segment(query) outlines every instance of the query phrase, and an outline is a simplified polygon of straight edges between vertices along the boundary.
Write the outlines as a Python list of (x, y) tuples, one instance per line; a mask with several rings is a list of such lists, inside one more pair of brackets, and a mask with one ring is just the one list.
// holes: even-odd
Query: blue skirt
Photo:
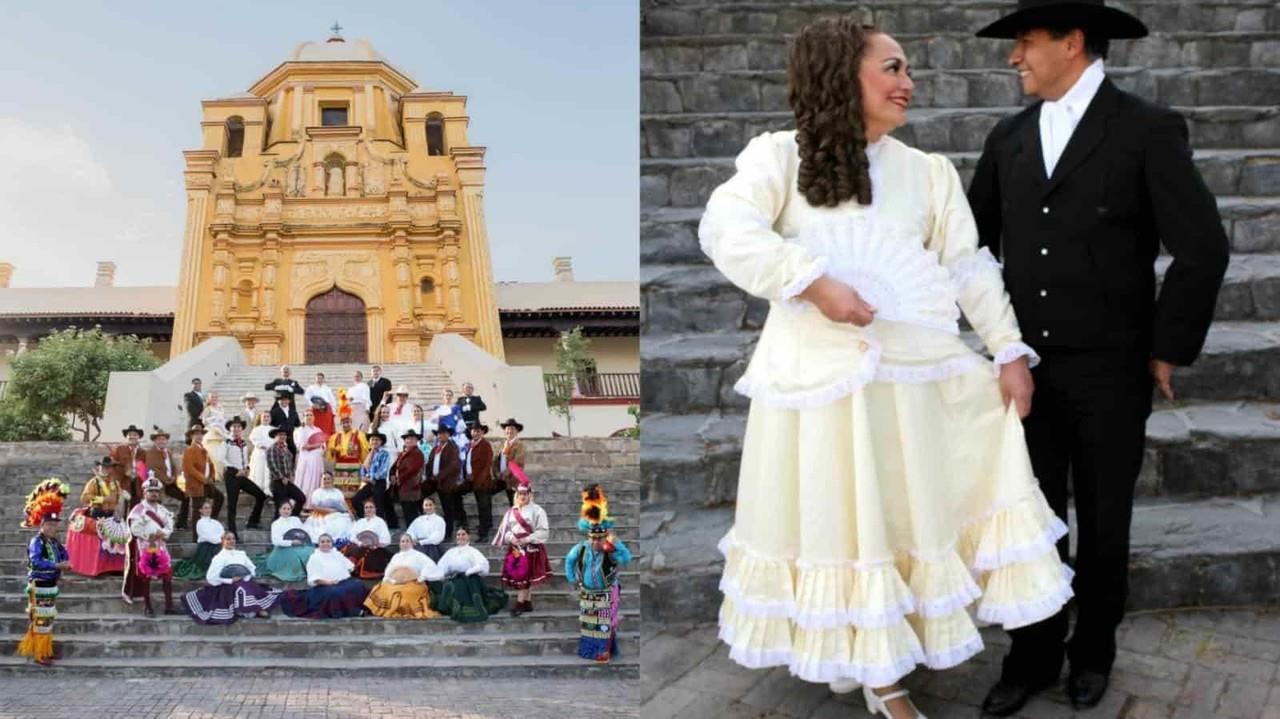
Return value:
[(369, 587), (359, 579), (349, 578), (333, 586), (317, 586), (302, 590), (287, 590), (281, 596), (279, 602), (286, 616), (313, 619), (355, 617), (363, 612), (363, 604), (370, 591)]

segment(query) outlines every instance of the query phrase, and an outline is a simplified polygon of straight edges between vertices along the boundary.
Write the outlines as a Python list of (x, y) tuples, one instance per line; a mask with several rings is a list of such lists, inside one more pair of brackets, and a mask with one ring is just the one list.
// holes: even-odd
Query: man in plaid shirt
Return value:
[(270, 488), (278, 517), (280, 505), (286, 500), (293, 500), (296, 514), (306, 504), (307, 499), (301, 489), (294, 484), (295, 462), (293, 454), (289, 451), (288, 442), (289, 430), (281, 428), (273, 428), (268, 435), (276, 441), (267, 451), (267, 464), (270, 477)]

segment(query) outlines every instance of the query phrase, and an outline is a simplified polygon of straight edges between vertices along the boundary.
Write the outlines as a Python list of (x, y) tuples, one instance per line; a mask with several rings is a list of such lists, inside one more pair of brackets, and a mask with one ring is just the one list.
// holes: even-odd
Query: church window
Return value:
[(242, 118), (238, 116), (233, 116), (226, 121), (227, 137), (227, 151), (226, 156), (233, 158), (241, 156), (244, 142), (244, 123)]
[(438, 114), (432, 114), (426, 118), (426, 133), (428, 156), (443, 156), (445, 153), (444, 145), (443, 118)]
[(434, 292), (435, 287), (433, 279), (429, 277), (421, 278), (420, 285), (420, 292), (424, 297), (432, 295)]
[(339, 106), (321, 107), (321, 122), (322, 126), (344, 126), (348, 124), (348, 110), (346, 104)]

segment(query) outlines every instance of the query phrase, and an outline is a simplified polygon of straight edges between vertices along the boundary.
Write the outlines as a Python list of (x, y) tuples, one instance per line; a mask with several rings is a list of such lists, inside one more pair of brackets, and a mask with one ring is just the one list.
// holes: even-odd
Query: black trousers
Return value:
[[(1049, 349), (1041, 351), (1042, 363), (1032, 370), (1035, 386), (1031, 414), (1023, 421), (1031, 460), (1042, 491), (1055, 513), (1066, 522), (1069, 496), (1074, 499), (1077, 521), (1074, 591), (1077, 620), (1070, 642), (1065, 642), (1069, 621), (1066, 608), (1046, 621), (1011, 631), (1012, 647), (1003, 664), (1004, 677), (1034, 683), (1059, 674), (1065, 652), (1074, 670), (1109, 672), (1116, 655), (1115, 631), (1123, 617), (1127, 594), (1130, 531), (1135, 485), (1142, 465), (1146, 421), (1152, 410), (1152, 386), (1146, 348), (1089, 350)], [(1065, 536), (1058, 544), (1059, 555), (1067, 561), (1069, 541)]]
[(487, 537), (492, 528), (492, 501), (493, 493), (488, 491), (475, 490), (474, 495), (477, 507), (478, 519), (478, 537), (481, 538)]
[(420, 498), (419, 500), (400, 500), (399, 502), (404, 520), (404, 527), (407, 529), (412, 522), (421, 514), (421, 508), (422, 502)]
[(190, 526), (193, 540), (196, 536), (196, 524), (200, 518), (199, 509), (205, 499), (212, 499), (211, 517), (217, 517), (224, 503), (224, 496), (222, 491), (217, 488), (211, 478), (205, 482), (201, 494), (197, 495), (188, 495), (188, 503), (191, 514)]
[(452, 541), (455, 532), (458, 527), (467, 527), (467, 519), (464, 506), (462, 493), (449, 493), (439, 492), (438, 494), (443, 511), (442, 512), (446, 526), (445, 541)]
[(280, 515), (279, 509), (285, 500), (293, 500), (293, 516), (298, 516), (306, 503), (307, 499), (301, 489), (291, 481), (287, 483), (279, 480), (272, 480), (270, 485), (272, 500), (276, 509), (276, 517)]
[(226, 488), (228, 530), (236, 534), (237, 540), (239, 539), (238, 531), (236, 525), (236, 514), (239, 495), (243, 491), (254, 497), (254, 505), (248, 520), (248, 526), (260, 526), (262, 512), (267, 496), (265, 492), (246, 476), (242, 477), (237, 475), (237, 470), (228, 466), (224, 471), (224, 484)]
[(361, 487), (352, 498), (352, 504), (358, 518), (364, 516), (363, 505), (369, 498), (373, 499), (378, 516), (388, 523), (388, 529), (398, 529), (399, 527), (393, 504), (388, 496), (386, 480), (377, 480), (363, 483)]
[(163, 491), (165, 495), (180, 501), (180, 507), (175, 524), (175, 529), (183, 529), (187, 527), (190, 514), (190, 501), (186, 494), (179, 488), (176, 482), (164, 485)]

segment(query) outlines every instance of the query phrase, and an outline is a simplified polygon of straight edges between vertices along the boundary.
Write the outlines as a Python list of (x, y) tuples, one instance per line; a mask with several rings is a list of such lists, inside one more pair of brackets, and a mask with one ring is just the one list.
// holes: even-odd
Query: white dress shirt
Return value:
[(473, 546), (453, 546), (442, 556), (438, 566), (443, 575), (447, 576), (457, 574), (487, 576), (489, 569), (489, 561), (480, 551)]
[(1102, 58), (1093, 62), (1081, 75), (1073, 86), (1057, 101), (1044, 101), (1040, 110), (1039, 125), (1043, 157), (1047, 177), (1051, 177), (1073, 133), (1105, 78), (1104, 64)]
[(209, 568), (206, 573), (206, 582), (210, 585), (232, 584), (232, 579), (221, 577), (221, 572), (226, 565), (237, 564), (245, 566), (251, 571), (247, 578), (252, 578), (256, 570), (255, 566), (244, 551), (237, 549), (222, 549), (211, 561)]
[(336, 550), (325, 551), (317, 549), (309, 558), (307, 564), (307, 582), (309, 586), (315, 586), (319, 580), (326, 580), (340, 582), (350, 577), (355, 565), (345, 556)]
[(361, 382), (353, 385), (347, 388), (347, 397), (349, 402), (353, 405), (358, 406), (367, 411), (371, 406), (371, 396), (369, 386), (365, 383)]
[(243, 469), (247, 470), (252, 449), (251, 444), (242, 436), (240, 446), (229, 438), (220, 446), (220, 458), (225, 467), (239, 470)]
[(419, 515), (409, 526), (406, 531), (418, 545), (438, 545), (444, 538), (446, 527), (444, 519), (438, 514), (433, 513), (429, 515)]
[(201, 517), (196, 524), (196, 529), (197, 541), (220, 545), (225, 530), (223, 525), (217, 520), (211, 517)]
[(420, 552), (411, 549), (401, 551), (394, 555), (388, 564), (384, 572), (384, 581), (394, 584), (398, 583), (391, 579), (395, 569), (403, 566), (413, 569), (417, 575), (418, 581), (433, 581), (443, 579), (444, 575), (435, 562)]

